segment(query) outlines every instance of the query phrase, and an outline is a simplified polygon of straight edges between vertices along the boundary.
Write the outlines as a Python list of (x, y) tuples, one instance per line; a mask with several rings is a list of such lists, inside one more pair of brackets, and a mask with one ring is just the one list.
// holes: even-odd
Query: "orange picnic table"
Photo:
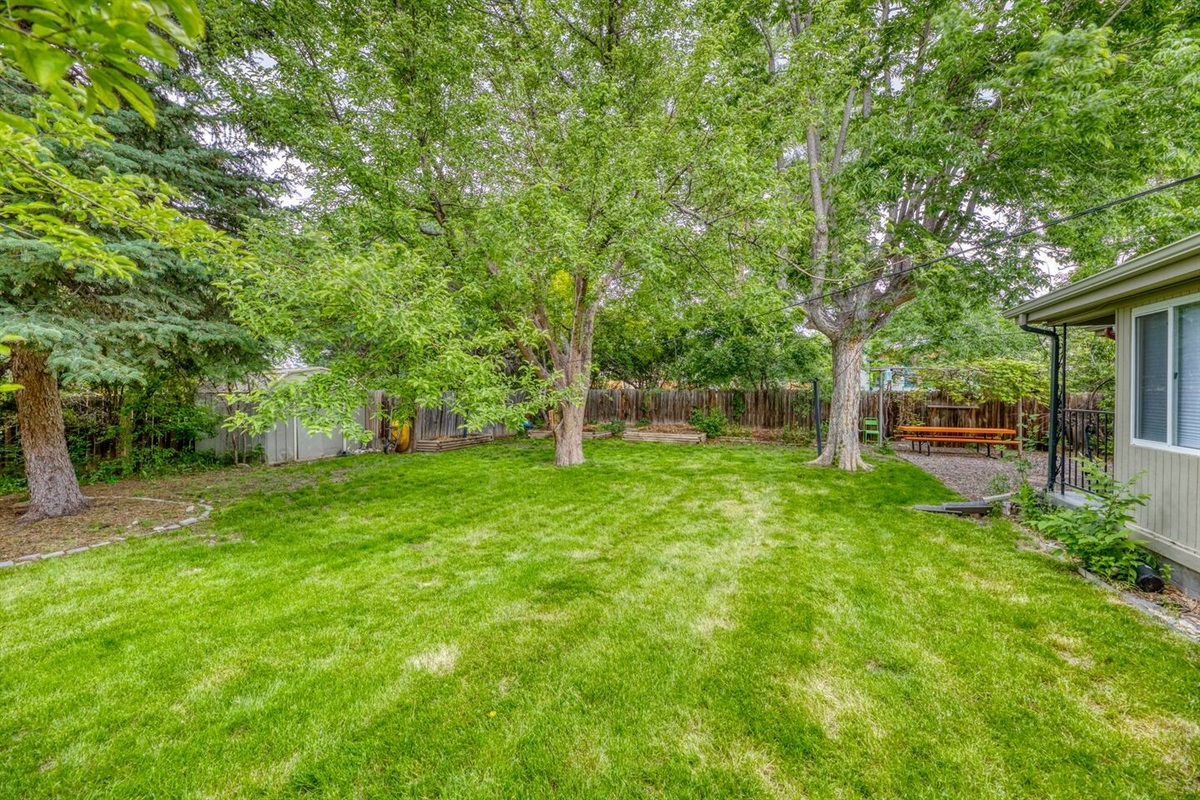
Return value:
[(987, 456), (991, 456), (991, 446), (1021, 448), (1021, 442), (1016, 437), (1017, 433), (1016, 429), (938, 426), (906, 425), (896, 428), (901, 434), (900, 438), (909, 442), (920, 452), (922, 444), (927, 448), (926, 452), (931, 454), (932, 443), (947, 444), (970, 444), (985, 445), (987, 449)]

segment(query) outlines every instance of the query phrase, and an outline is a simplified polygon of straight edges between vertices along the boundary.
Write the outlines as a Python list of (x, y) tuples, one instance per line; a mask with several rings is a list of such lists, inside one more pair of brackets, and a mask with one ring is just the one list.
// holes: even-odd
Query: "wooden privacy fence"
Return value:
[[(706, 410), (719, 409), (733, 424), (751, 428), (776, 429), (792, 426), (812, 428), (813, 403), (811, 390), (793, 389), (742, 391), (695, 390), (653, 390), (620, 389), (616, 390), (590, 390), (585, 409), (585, 418), (590, 421), (622, 420), (631, 425), (644, 419), (653, 424), (687, 424), (694, 408)], [(822, 405), (822, 419), (828, 414), (828, 401)]]
[[(467, 432), (465, 418), (451, 410), (448, 404), (438, 408), (418, 408), (415, 418), (413, 436), (415, 442), (477, 435)], [(495, 438), (507, 436), (509, 432), (505, 426), (496, 424), (485, 427), (480, 433)]]
[[(597, 422), (619, 419), (630, 425), (644, 420), (652, 424), (687, 424), (695, 407), (707, 411), (718, 408), (734, 425), (760, 429), (778, 429), (791, 426), (811, 429), (813, 425), (813, 402), (811, 389), (784, 389), (748, 391), (615, 389), (589, 391), (585, 412), (586, 420)], [(878, 390), (863, 390), (860, 396), (860, 419), (882, 417), (885, 434), (891, 436), (899, 425), (922, 424), (937, 426), (1009, 428), (1021, 431), (1027, 440), (1045, 439), (1049, 408), (1034, 397), (1015, 403), (964, 401), (941, 392), (889, 391), (884, 394), (881, 416)], [(1093, 398), (1087, 395), (1073, 395), (1067, 405), (1073, 408), (1092, 408)], [(829, 419), (829, 400), (822, 397), (821, 420)]]

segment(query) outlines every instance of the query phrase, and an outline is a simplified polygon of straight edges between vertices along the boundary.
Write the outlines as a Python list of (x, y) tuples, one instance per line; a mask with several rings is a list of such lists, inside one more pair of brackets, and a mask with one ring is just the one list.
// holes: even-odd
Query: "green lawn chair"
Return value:
[(875, 437), (878, 442), (882, 444), (882, 435), (878, 418), (869, 417), (865, 417), (862, 421), (861, 433), (862, 439), (865, 443), (870, 437)]

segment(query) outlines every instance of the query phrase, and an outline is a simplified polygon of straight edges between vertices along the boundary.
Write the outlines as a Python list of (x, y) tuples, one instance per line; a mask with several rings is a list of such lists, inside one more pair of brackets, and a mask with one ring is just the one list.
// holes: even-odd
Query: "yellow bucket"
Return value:
[(410, 423), (401, 424), (398, 420), (392, 422), (391, 427), (391, 438), (395, 445), (395, 452), (403, 453), (408, 451), (410, 445), (412, 428)]

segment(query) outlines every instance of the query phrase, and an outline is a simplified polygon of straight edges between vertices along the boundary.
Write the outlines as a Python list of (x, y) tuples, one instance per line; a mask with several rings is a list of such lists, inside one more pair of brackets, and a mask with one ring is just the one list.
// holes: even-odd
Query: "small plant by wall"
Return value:
[(1121, 483), (1105, 472), (1103, 464), (1089, 460), (1081, 465), (1097, 498), (1094, 504), (1078, 508), (1053, 510), (1040, 514), (1032, 523), (1036, 529), (1061, 543), (1068, 554), (1078, 558), (1086, 569), (1116, 581), (1132, 584), (1136, 581), (1138, 565), (1145, 564), (1156, 567), (1168, 578), (1170, 571), (1159, 565), (1153, 554), (1139, 543), (1131, 539), (1128, 524), (1133, 521), (1133, 510), (1146, 504), (1150, 495), (1133, 492), (1133, 486), (1138, 476)]

